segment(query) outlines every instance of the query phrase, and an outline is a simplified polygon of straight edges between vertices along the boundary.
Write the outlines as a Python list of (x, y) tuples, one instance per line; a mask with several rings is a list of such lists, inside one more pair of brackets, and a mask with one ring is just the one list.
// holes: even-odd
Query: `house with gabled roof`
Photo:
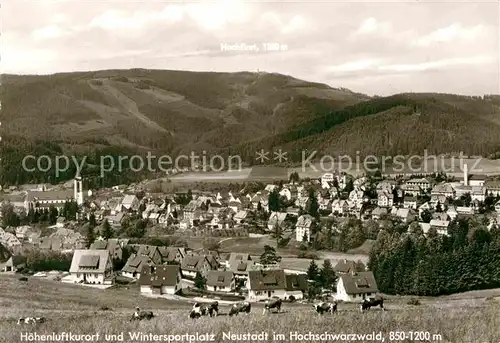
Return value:
[(21, 255), (12, 255), (5, 263), (1, 264), (0, 265), (0, 272), (9, 272), (14, 273), (21, 269), (26, 267), (26, 263), (27, 261), (26, 257)]
[(171, 246), (167, 247), (159, 247), (159, 250), (162, 257), (162, 261), (163, 263), (172, 264), (181, 264), (183, 259), (186, 255), (186, 253), (185, 248), (181, 247), (176, 247)]
[(272, 231), (276, 225), (279, 227), (283, 227), (283, 224), (287, 216), (287, 212), (271, 212), (271, 213), (268, 220), (267, 225), (268, 230)]
[(352, 260), (344, 259), (338, 261), (334, 268), (335, 272), (339, 273), (340, 274), (346, 274), (357, 271), (356, 270), (356, 262)]
[(161, 254), (158, 246), (141, 244), (139, 245), (135, 245), (133, 246), (136, 250), (137, 255), (143, 255), (147, 256), (152, 259), (154, 263), (159, 264), (161, 264), (162, 259), (162, 255)]
[(132, 254), (128, 259), (124, 267), (122, 268), (121, 273), (122, 276), (133, 279), (139, 279), (141, 272), (145, 266), (149, 266), (159, 264), (152, 260), (149, 256), (145, 255)]
[(349, 213), (349, 204), (346, 200), (336, 199), (332, 202), (331, 206), (331, 210), (333, 215)]
[(378, 291), (378, 287), (374, 276), (371, 271), (366, 271), (364, 272), (353, 272), (339, 275), (336, 287), (336, 292), (335, 299), (339, 301), (352, 302), (360, 302), (367, 298), (374, 297)]
[(182, 288), (182, 273), (179, 265), (152, 265), (150, 266), (144, 266), (141, 271), (139, 280), (140, 292), (144, 294), (155, 294), (159, 295), (164, 294), (168, 294), (173, 295), (180, 292)]
[(94, 241), (90, 247), (91, 250), (103, 250), (105, 249), (109, 251), (112, 259), (122, 260), (123, 254), (123, 250), (127, 247), (129, 243), (129, 239), (121, 239), (114, 238), (106, 240), (98, 240)]
[(239, 264), (243, 262), (247, 262), (252, 260), (250, 254), (246, 253), (239, 253), (231, 252), (227, 263), (230, 270), (234, 271)]
[(429, 224), (430, 226), (430, 228), (432, 228), (436, 229), (437, 233), (443, 235), (447, 235), (448, 233), (448, 228), (450, 224), (450, 221), (446, 220), (432, 219)]
[(274, 297), (278, 297), (282, 299), (286, 299), (286, 279), (284, 270), (280, 269), (276, 269), (274, 270), (264, 270), (250, 271), (248, 274), (248, 279), (245, 287), (249, 290), (248, 296), (248, 300), (253, 301), (257, 301), (269, 299)]
[(121, 202), (121, 206), (127, 210), (131, 210), (136, 211), (139, 207), (139, 200), (136, 195), (125, 195), (125, 196)]
[(451, 184), (449, 183), (441, 183), (443, 184), (438, 184), (433, 187), (431, 191), (431, 196), (442, 196), (446, 198), (450, 198), (448, 197), (454, 198), (455, 196), (455, 191)]
[(71, 276), (72, 276), (70, 280), (74, 283), (89, 284), (94, 284), (109, 285), (113, 284), (115, 279), (113, 271), (113, 265), (108, 250), (75, 250), (73, 256), (71, 266), (69, 271)]
[(416, 219), (416, 214), (412, 209), (408, 208), (397, 208), (392, 214), (403, 222), (406, 223), (408, 223)]
[(218, 267), (211, 264), (206, 255), (187, 255), (183, 260), (181, 266), (182, 273), (184, 277), (194, 278), (198, 272), (203, 276), (206, 276), (210, 270), (214, 270)]
[(234, 220), (236, 224), (240, 224), (244, 222), (248, 215), (248, 211), (246, 210), (240, 210), (242, 211), (238, 211), (233, 217), (233, 221)]
[(379, 193), (378, 191), (377, 205), (380, 207), (392, 207), (394, 203), (394, 194), (393, 196), (392, 192), (384, 191), (380, 191)]
[(236, 289), (236, 280), (233, 272), (229, 271), (210, 270), (206, 277), (206, 282), (207, 290), (217, 292), (230, 292)]
[(415, 209), (416, 211), (417, 207), (417, 197), (413, 196), (406, 195), (405, 197), (404, 195), (403, 206), (406, 208)]

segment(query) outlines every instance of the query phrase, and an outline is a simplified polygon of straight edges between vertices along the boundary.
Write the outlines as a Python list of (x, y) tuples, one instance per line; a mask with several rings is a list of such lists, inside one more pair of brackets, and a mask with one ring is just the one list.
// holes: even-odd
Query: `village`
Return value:
[[(356, 302), (373, 296), (379, 292), (374, 274), (368, 269), (367, 260), (357, 260), (355, 253), (367, 256), (377, 235), (389, 225), (403, 225), (410, 231), (420, 230), (426, 236), (447, 235), (450, 223), (457, 218), (468, 217), (480, 218), (489, 229), (500, 226), (500, 182), (480, 175), (469, 175), (465, 164), (463, 178), (459, 180), (440, 174), (412, 177), (385, 177), (377, 173), (356, 178), (344, 173), (324, 173), (320, 179), (302, 179), (294, 172), (288, 180), (268, 184), (232, 185), (232, 189), (205, 191), (194, 189), (171, 193), (148, 191), (140, 184), (116, 186), (110, 189), (84, 190), (84, 179), (79, 176), (61, 187), (50, 185), (26, 185), (2, 190), (2, 227), (0, 231), (0, 272), (5, 273), (28, 273), (40, 277), (53, 277), (56, 281), (103, 289), (120, 285), (136, 285), (138, 294), (153, 297), (261, 301), (277, 297), (289, 301), (331, 296), (337, 301)], [(243, 244), (226, 250), (224, 241), (253, 239), (264, 242), (257, 253)], [(311, 290), (312, 273), (323, 276), (318, 289)], [(343, 258), (321, 258), (326, 250)], [(284, 262), (291, 259), (304, 263), (292, 264)], [(191, 241), (203, 242), (197, 248)], [(281, 253), (290, 257), (282, 258)]]

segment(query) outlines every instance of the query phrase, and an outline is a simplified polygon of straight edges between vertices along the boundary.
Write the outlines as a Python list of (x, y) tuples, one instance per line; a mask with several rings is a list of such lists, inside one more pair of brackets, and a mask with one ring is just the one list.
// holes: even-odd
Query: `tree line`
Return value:
[(405, 232), (382, 230), (379, 234), (370, 255), (369, 268), (373, 271), (380, 291), (389, 294), (402, 294), (424, 296), (434, 296), (474, 290), (486, 289), (500, 287), (500, 230), (496, 226), (488, 230), (486, 221), (475, 218), (454, 220), (448, 228), (448, 235), (438, 235), (435, 230), (430, 230), (428, 234), (424, 235), (419, 225), (414, 222)]

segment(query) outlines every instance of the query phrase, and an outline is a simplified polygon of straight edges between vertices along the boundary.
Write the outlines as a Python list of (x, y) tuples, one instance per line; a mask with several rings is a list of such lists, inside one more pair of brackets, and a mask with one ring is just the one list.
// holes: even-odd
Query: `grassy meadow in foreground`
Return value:
[[(284, 313), (262, 316), (262, 305), (254, 306), (251, 314), (231, 318), (223, 314), (228, 312), (227, 306), (221, 309), (222, 315), (216, 318), (204, 318), (192, 321), (187, 317), (190, 305), (186, 303), (140, 297), (135, 290), (118, 289), (100, 290), (39, 280), (31, 279), (26, 283), (20, 282), (17, 278), (0, 276), (0, 342), (20, 343), (20, 332), (35, 332), (42, 334), (69, 332), (76, 334), (90, 334), (101, 333), (98, 342), (105, 342), (104, 335), (124, 333), (124, 342), (139, 342), (128, 337), (128, 332), (139, 332), (163, 335), (202, 334), (215, 334), (215, 342), (223, 342), (222, 332), (243, 333), (269, 332), (268, 342), (273, 341), (271, 332), (284, 333), (286, 338), (280, 342), (293, 342), (288, 337), (289, 333), (295, 331), (302, 334), (310, 332), (350, 333), (365, 334), (382, 331), (388, 343), (390, 331), (428, 331), (431, 335), (429, 342), (471, 343), (476, 342), (500, 342), (500, 309), (498, 301), (481, 298), (451, 298), (421, 299), (422, 306), (407, 306), (408, 298), (390, 298), (387, 302), (387, 311), (383, 312), (376, 308), (363, 315), (359, 313), (357, 306), (346, 304), (339, 304), (339, 315), (319, 317), (313, 310), (311, 305), (296, 305), (284, 304)], [(150, 321), (134, 322), (128, 321), (135, 305), (153, 311), (157, 317)], [(37, 327), (21, 327), (15, 324), (18, 316), (46, 316), (48, 322)], [(110, 311), (99, 310), (101, 306), (112, 307)], [(236, 340), (224, 340), (231, 343)]]

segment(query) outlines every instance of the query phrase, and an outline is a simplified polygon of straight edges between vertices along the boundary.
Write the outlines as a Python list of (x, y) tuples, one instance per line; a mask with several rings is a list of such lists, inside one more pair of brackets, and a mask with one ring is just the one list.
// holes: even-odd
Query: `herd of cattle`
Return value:
[[(216, 300), (215, 302), (205, 304), (195, 303), (189, 313), (189, 318), (196, 319), (200, 318), (204, 316), (215, 317), (219, 314), (219, 304)], [(337, 313), (337, 302), (321, 302), (313, 305), (313, 307), (318, 314), (321, 315), (328, 313), (332, 314)], [(241, 313), (248, 314), (251, 312), (251, 303), (246, 301), (231, 305), (228, 315), (231, 316), (236, 316)], [(383, 298), (379, 298), (365, 299), (360, 305), (360, 311), (363, 312), (370, 309), (372, 307), (380, 306), (381, 310), (385, 310), (383, 304)], [(276, 298), (265, 302), (263, 312), (264, 315), (274, 309), (279, 313), (282, 311), (282, 300)], [(155, 317), (152, 311), (144, 311), (137, 307), (129, 321), (140, 320), (150, 320)], [(46, 317), (22, 317), (18, 319), (17, 324), (37, 324), (46, 322)]]
[[(193, 319), (197, 319), (204, 316), (215, 317), (219, 314), (219, 304), (216, 300), (215, 302), (205, 304), (195, 303), (189, 313), (189, 318)], [(327, 313), (336, 314), (338, 306), (336, 302), (321, 302), (313, 305), (313, 309), (320, 315)], [(250, 302), (244, 301), (232, 305), (228, 313), (228, 316), (236, 316), (241, 313), (250, 314), (252, 306)], [(381, 310), (385, 310), (383, 304), (383, 298), (374, 298), (370, 299), (365, 299), (360, 305), (360, 311), (363, 312), (370, 309), (372, 307), (380, 306)], [(265, 302), (263, 312), (264, 315), (274, 309), (280, 314), (283, 303), (281, 299), (273, 299)], [(154, 315), (151, 311), (141, 311), (138, 307), (132, 316), (131, 320), (153, 319)]]

